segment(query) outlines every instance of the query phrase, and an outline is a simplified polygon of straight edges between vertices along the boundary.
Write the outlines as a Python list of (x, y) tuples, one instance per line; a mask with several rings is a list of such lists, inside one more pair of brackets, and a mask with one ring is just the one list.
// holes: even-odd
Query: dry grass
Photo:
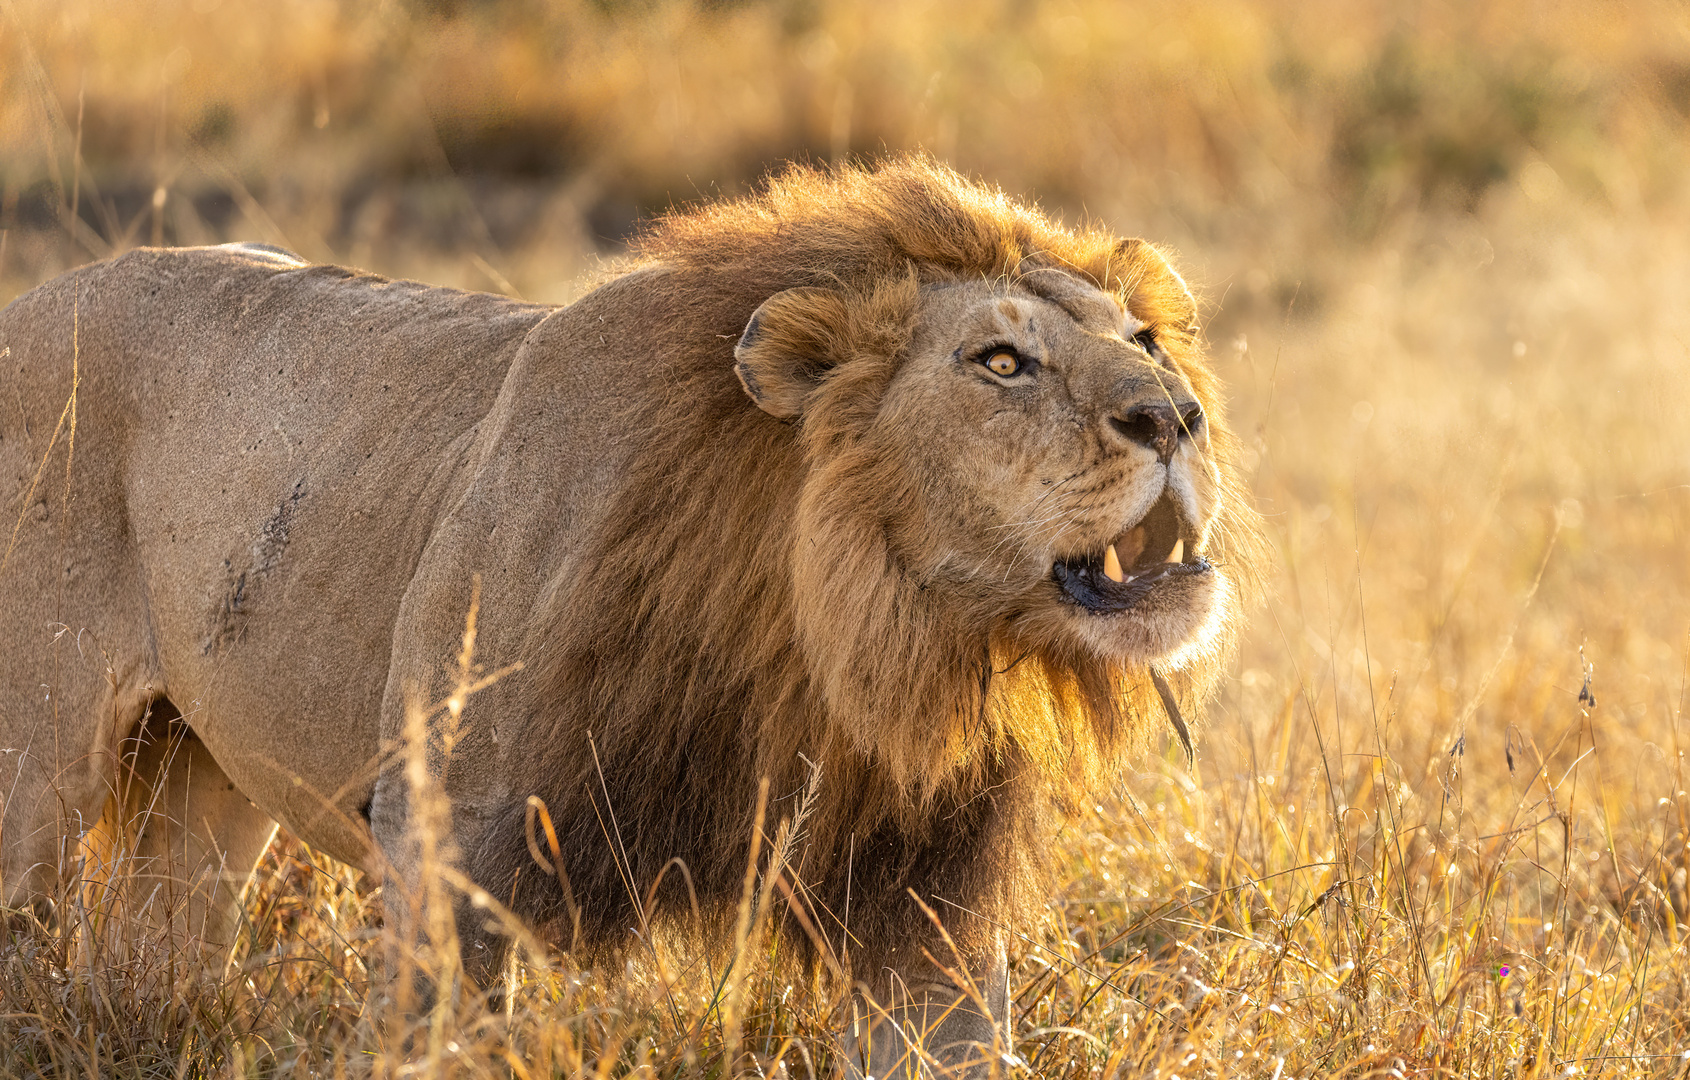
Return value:
[[(696, 11), (682, 3), (131, 3), (0, 1), (0, 299), (77, 262), (140, 242), (259, 238), (394, 273), (563, 300), (641, 213), (744, 185), (774, 160), (922, 146), (1060, 210), (1175, 243), (1212, 301), (1208, 332), (1252, 441), (1255, 492), (1274, 529), (1281, 572), (1189, 772), (1177, 754), (1138, 764), (1065, 834), (1050, 917), (1016, 961), (1019, 1053), (1038, 1076), (1682, 1076), (1690, 1063), (1690, 960), (1685, 951), (1690, 813), (1680, 728), (1690, 655), (1690, 161), (1690, 30), (1681, 7), (1451, 5), (1241, 4), (745, 2)], [(726, 1025), (712, 1000), (723, 969), (670, 944), (672, 987), (651, 972), (575, 971), (566, 956), (526, 953), (503, 1012), (446, 1004), (417, 1032), (371, 984), (384, 933), (369, 883), (292, 842), (265, 859), (248, 907), (252, 927), (230, 973), (176, 970), (156, 950), (110, 955), (81, 916), (50, 930), (19, 914), (0, 962), (0, 1075), (774, 1075), (804, 1075), (828, 1017), (798, 989), (768, 983), (745, 950), (743, 1004)]]

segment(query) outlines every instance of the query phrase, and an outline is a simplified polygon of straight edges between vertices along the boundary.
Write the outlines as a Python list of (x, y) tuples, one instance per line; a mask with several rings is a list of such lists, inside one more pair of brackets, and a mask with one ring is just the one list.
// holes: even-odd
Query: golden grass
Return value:
[[(638, 213), (741, 187), (776, 159), (922, 146), (1053, 207), (1180, 246), (1210, 301), (1208, 335), (1231, 386), (1281, 570), (1189, 771), (1177, 753), (1128, 765), (1124, 783), (1066, 831), (1048, 920), (1015, 960), (1018, 1054), (1041, 1077), (1680, 1076), (1690, 1062), (1690, 960), (1685, 951), (1690, 803), (1681, 737), (1690, 637), (1690, 193), (1684, 182), (1690, 38), (1681, 8), (1477, 5), (1242, 4), (924, 3), (558, 4), (98, 3), (0, 1), (0, 299), (75, 263), (139, 242), (258, 238), (400, 274), (565, 300)], [(444, 1004), (417, 1039), (369, 975), (383, 954), (379, 899), (347, 869), (285, 840), (270, 851), (253, 886), (249, 932), (231, 972), (175, 971), (149, 1005), (134, 996), (171, 958), (107, 954), (76, 918), (50, 929), (19, 913), (0, 959), (0, 1075), (762, 1076), (821, 1068), (825, 1007), (760, 974), (747, 939), (744, 1001), (728, 1026), (713, 1003), (721, 964), (665, 942), (672, 976), (576, 970), (565, 955), (525, 952), (503, 1012)]]

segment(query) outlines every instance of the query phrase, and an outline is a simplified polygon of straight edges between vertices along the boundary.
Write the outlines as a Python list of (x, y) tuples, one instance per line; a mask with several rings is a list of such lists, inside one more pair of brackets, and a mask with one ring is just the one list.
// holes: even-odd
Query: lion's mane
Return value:
[[(821, 794), (793, 877), (829, 949), (838, 954), (847, 912), (853, 951), (887, 963), (930, 940), (926, 917), (905, 896), (910, 888), (937, 908), (963, 950), (982, 950), (994, 924), (1018, 925), (1043, 894), (1045, 849), (1053, 823), (1165, 721), (1145, 672), (1102, 662), (1061, 643), (993, 641), (967, 598), (936, 596), (888, 544), (926, 498), (893, 451), (864, 434), (908, 342), (920, 285), (935, 280), (1014, 279), (1034, 269), (1060, 267), (1122, 297), (1136, 317), (1161, 327), (1161, 341), (1205, 405), (1224, 497), (1206, 554), (1233, 583), (1217, 630), (1179, 655), (1167, 674), (1188, 706), (1200, 703), (1220, 673), (1241, 597), (1255, 579), (1258, 530), (1239, 483), (1216, 380), (1199, 353), (1197, 314), (1188, 288), (1151, 244), (1057, 225), (1039, 212), (925, 159), (901, 160), (871, 170), (792, 168), (753, 197), (673, 214), (656, 222), (636, 248), (654, 313), (682, 313), (684, 346), (661, 358), (663, 395), (628, 403), (626, 420), (644, 439), (574, 578), (557, 589), (528, 683), (536, 765), (526, 783), (560, 824), (564, 875), (588, 945), (625, 935), (632, 901), (683, 916), (690, 883), (708, 914), (738, 898), (761, 777), (770, 779), (770, 821), (791, 814), (812, 762), (822, 766)], [(734, 375), (734, 345), (760, 302), (797, 286), (825, 286), (835, 310), (820, 312), (841, 362), (824, 377), (797, 423), (781, 423), (753, 406)], [(543, 919), (563, 914), (565, 890), (535, 867), (514, 815), (484, 852), (470, 853), (470, 870), (492, 893)]]

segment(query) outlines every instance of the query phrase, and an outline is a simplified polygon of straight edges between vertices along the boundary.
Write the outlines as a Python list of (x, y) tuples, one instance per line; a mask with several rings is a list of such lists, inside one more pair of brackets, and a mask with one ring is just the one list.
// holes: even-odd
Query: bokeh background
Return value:
[[(267, 0), (0, 0), (0, 302), (72, 266), (138, 245), (259, 240), (389, 274), (566, 303), (604, 274), (642, 223), (672, 207), (745, 192), (784, 161), (845, 162), (919, 149), (1062, 216), (1168, 244), (1204, 298), (1205, 328), (1277, 552), (1273, 584), (1189, 770), (1178, 753), (1129, 765), (1124, 784), (1063, 835), (1062, 879), (1040, 938), (1024, 942), (1017, 969), (1021, 1055), (1045, 1075), (1189, 1075), (1675, 1075), (1690, 1044), (1690, 961), (1683, 950), (1689, 816), (1681, 730), (1690, 641), (1690, 11), (1682, 3), (990, 0)], [(324, 1063), (326, 1032), (375, 1048), (350, 967), (284, 1025), (268, 1005), (200, 1035), (206, 1062)], [(274, 851), (252, 956), (284, 955), (287, 936), (360, 916), (368, 888), (294, 844)], [(568, 1059), (679, 1076), (715, 1051), (649, 1025), (562, 1035), (536, 1014), (522, 1030)], [(181, 1028), (153, 1025), (111, 1054), (186, 1055)], [(802, 1019), (770, 1006), (768, 1032)], [(779, 1057), (775, 1034), (746, 1051)]]

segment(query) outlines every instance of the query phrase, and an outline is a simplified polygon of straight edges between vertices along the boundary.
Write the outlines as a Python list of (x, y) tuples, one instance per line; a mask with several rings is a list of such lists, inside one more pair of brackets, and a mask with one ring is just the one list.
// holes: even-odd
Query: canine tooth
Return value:
[(1104, 559), (1104, 574), (1112, 580), (1118, 583), (1124, 581), (1124, 572), (1118, 555), (1115, 546), (1112, 544), (1107, 547)]
[(1184, 547), (1183, 538), (1176, 541), (1166, 561), (1172, 563), (1178, 563), (1183, 561)]

